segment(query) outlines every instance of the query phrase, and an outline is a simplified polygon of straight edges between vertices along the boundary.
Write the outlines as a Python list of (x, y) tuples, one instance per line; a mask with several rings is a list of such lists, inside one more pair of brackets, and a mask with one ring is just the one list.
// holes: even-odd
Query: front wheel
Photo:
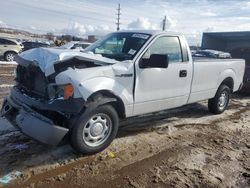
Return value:
[(90, 112), (85, 113), (81, 116), (76, 124), (72, 126), (71, 143), (72, 147), (78, 152), (84, 154), (93, 154), (101, 151), (108, 147), (113, 140), (116, 136), (118, 129), (119, 120), (118, 115), (115, 109), (110, 105), (105, 105), (97, 107)]
[(14, 52), (7, 52), (4, 57), (5, 61), (9, 61), (8, 62), (14, 61), (16, 53)]
[(209, 111), (215, 114), (220, 114), (224, 112), (228, 105), (230, 98), (230, 89), (226, 84), (225, 86), (224, 84), (220, 86), (214, 98), (210, 99), (209, 98), (208, 105)]

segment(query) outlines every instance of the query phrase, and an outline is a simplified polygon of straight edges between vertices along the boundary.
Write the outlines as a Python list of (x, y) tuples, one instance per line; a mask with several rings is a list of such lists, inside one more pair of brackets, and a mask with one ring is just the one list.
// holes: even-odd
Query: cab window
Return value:
[(174, 63), (183, 62), (181, 49), (179, 39), (178, 37), (161, 37), (157, 39), (156, 39), (146, 52), (143, 57), (143, 59), (147, 59), (150, 58), (151, 54), (155, 54), (168, 55), (169, 61), (169, 63)]
[(4, 39), (0, 39), (0, 45), (16, 45), (16, 43), (12, 41)]

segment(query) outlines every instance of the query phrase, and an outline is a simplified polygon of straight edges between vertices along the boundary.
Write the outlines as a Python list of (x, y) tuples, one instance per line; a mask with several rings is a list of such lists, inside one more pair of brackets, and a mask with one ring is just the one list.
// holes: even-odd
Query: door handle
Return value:
[(187, 77), (187, 70), (180, 70), (179, 75), (179, 77)]
[(5, 44), (3, 47), (7, 47)]

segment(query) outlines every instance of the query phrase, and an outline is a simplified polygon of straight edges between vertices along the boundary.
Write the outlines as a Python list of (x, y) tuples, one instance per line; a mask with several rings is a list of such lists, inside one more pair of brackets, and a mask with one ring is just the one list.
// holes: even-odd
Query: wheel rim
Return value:
[(222, 92), (219, 98), (218, 102), (218, 106), (220, 109), (224, 109), (227, 104), (228, 100), (228, 94), (225, 90), (224, 92)]
[(10, 53), (6, 55), (6, 60), (9, 61), (14, 61), (14, 54)]
[(109, 116), (105, 114), (100, 114), (97, 114), (91, 117), (85, 125), (83, 129), (83, 139), (86, 144), (91, 147), (95, 147), (99, 146), (105, 142), (108, 138), (110, 135), (112, 128), (112, 122)]

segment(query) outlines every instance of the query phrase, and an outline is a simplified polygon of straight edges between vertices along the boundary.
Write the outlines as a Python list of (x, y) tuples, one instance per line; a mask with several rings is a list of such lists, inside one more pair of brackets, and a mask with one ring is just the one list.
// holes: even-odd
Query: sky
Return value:
[(166, 30), (169, 31), (179, 32), (185, 35), (190, 43), (194, 45), (200, 43), (202, 32), (231, 31), (250, 31), (250, 0), (168, 0), (111, 0), (107, 1), (103, 0), (59, 0), (55, 1), (49, 0), (0, 0), (0, 27), (9, 27), (26, 30), (35, 33), (43, 33), (52, 32), (56, 34), (70, 34), (79, 36), (96, 35), (103, 35), (116, 30), (117, 7), (120, 2), (121, 8), (121, 30), (136, 29), (161, 29), (164, 16), (166, 16)]

